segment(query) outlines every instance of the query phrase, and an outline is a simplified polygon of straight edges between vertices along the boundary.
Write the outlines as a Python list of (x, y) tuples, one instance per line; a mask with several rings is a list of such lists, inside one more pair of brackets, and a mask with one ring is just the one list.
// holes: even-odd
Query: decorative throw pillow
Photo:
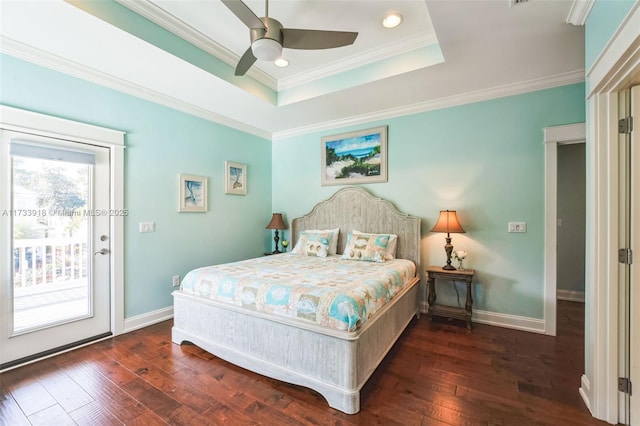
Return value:
[(330, 233), (305, 232), (307, 231), (301, 233), (299, 238), (294, 248), (291, 253), (294, 255), (307, 256), (327, 257), (329, 250), (329, 245)]
[[(395, 259), (397, 247), (397, 243), (398, 235), (396, 234), (388, 234), (390, 237), (389, 241), (385, 250), (384, 256), (383, 256), (385, 260), (391, 260)], [(353, 235), (365, 234), (364, 233), (353, 229)]]
[(344, 252), (341, 258), (349, 260), (355, 260), (377, 262), (385, 262), (384, 253), (390, 238), (390, 234), (373, 234), (361, 233), (356, 235), (350, 234), (348, 235), (347, 242)]
[(320, 233), (324, 234), (327, 233), (331, 234), (329, 241), (329, 250), (328, 254), (333, 255), (337, 253), (337, 248), (339, 232), (339, 227), (334, 229), (316, 230), (308, 230), (302, 231), (308, 233)]

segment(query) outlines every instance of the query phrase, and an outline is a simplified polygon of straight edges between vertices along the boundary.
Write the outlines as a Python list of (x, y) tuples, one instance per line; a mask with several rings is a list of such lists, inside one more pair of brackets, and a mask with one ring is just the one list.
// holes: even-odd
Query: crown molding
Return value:
[(0, 36), (0, 52), (68, 75), (140, 98), (181, 111), (216, 123), (267, 139), (271, 139), (271, 132), (251, 126), (244, 123), (212, 112), (205, 109), (149, 89), (116, 77), (38, 49), (26, 45), (4, 36)]
[(390, 58), (416, 49), (438, 43), (435, 33), (424, 33), (418, 35), (406, 38), (399, 42), (390, 43), (368, 50), (361, 54), (339, 60), (324, 66), (309, 70), (303, 73), (280, 79), (277, 83), (277, 91), (284, 90), (305, 84), (327, 77)]
[(565, 21), (566, 23), (578, 26), (582, 26), (585, 25), (587, 19), (596, 0), (574, 0), (568, 15)]
[(499, 98), (527, 93), (586, 81), (584, 69), (573, 71), (552, 76), (480, 90), (452, 96), (374, 112), (315, 124), (272, 133), (272, 140), (274, 141), (301, 135), (368, 123), (379, 120), (387, 119), (430, 111)]
[[(155, 4), (147, 0), (114, 0), (118, 3), (130, 10), (142, 16), (170, 32), (176, 35), (189, 43), (235, 68), (240, 59), (240, 57), (168, 12)], [(277, 82), (275, 78), (260, 69), (256, 67), (252, 67), (245, 75), (265, 85), (275, 91), (277, 86)]]
[(280, 131), (273, 133), (212, 112), (205, 109), (132, 83), (21, 43), (0, 35), (0, 52), (54, 70), (106, 87), (190, 114), (210, 121), (273, 141), (306, 134), (366, 123), (445, 108), (510, 96), (572, 84), (585, 81), (585, 73), (583, 69), (534, 80), (525, 81), (433, 100), (353, 116)]

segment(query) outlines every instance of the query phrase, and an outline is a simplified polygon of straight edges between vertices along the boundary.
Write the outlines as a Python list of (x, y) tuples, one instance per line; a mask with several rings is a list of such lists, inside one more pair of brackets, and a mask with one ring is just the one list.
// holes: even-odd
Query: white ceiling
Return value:
[[(311, 73), (334, 73), (342, 69), (347, 59), (353, 68), (382, 58), (380, 52), (387, 56), (395, 56), (403, 46), (419, 47), (437, 42), (424, 0), (270, 0), (269, 5), (269, 16), (280, 21), (285, 28), (314, 29), (338, 31), (354, 31), (360, 34), (353, 45), (340, 48), (314, 51), (285, 49), (283, 56), (290, 60), (289, 68), (279, 68), (270, 62), (258, 61), (255, 66), (277, 83), (273, 88), (288, 86), (287, 81), (304, 79)], [(152, 0), (119, 0), (120, 3), (158, 23), (171, 22), (171, 29), (180, 30), (186, 33), (197, 33), (204, 36), (202, 47), (226, 59), (235, 67), (239, 58), (250, 45), (249, 29), (219, 0), (199, 1)], [(406, 18), (401, 26), (395, 29), (386, 29), (381, 24), (382, 18), (391, 11), (401, 11)], [(246, 0), (245, 4), (259, 17), (265, 16), (265, 0)]]
[[(117, 0), (123, 5), (155, 22), (230, 65), (219, 71), (200, 66), (166, 51), (80, 9), (82, 1), (0, 1), (0, 51), (195, 114), (267, 138), (280, 138), (296, 134), (359, 123), (468, 102), (582, 81), (584, 77), (584, 28), (564, 23), (572, 6), (571, 0), (533, 0), (511, 7), (508, 0), (393, 0), (270, 0), (269, 15), (277, 19), (287, 28), (357, 31), (359, 35), (353, 46), (321, 51), (284, 50), (292, 65), (282, 70), (260, 60), (245, 78), (230, 75), (240, 55), (249, 47), (249, 30), (219, 0)], [(398, 29), (388, 30), (379, 25), (384, 13), (391, 10), (402, 13), (406, 20)], [(264, 16), (264, 2), (247, 0), (246, 4), (259, 16)]]

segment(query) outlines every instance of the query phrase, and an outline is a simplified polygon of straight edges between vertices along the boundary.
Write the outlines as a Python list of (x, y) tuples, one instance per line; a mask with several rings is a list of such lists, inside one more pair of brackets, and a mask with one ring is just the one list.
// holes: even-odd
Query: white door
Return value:
[(640, 124), (640, 86), (634, 86), (631, 91), (631, 110), (635, 120), (634, 129), (631, 134), (631, 202), (631, 239), (630, 244), (634, 257), (630, 273), (630, 377), (632, 385), (632, 392), (630, 398), (630, 424), (634, 426), (640, 426), (640, 132), (638, 128)]
[(0, 292), (0, 370), (111, 334), (110, 267), (110, 173), (108, 148), (9, 131), (2, 131), (0, 159), (0, 232), (1, 279)]

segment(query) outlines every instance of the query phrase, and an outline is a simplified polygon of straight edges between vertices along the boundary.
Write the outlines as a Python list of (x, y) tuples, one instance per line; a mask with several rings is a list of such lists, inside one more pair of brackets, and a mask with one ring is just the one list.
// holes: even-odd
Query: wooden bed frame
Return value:
[(172, 341), (177, 344), (190, 342), (227, 361), (262, 375), (316, 390), (327, 400), (330, 406), (348, 414), (356, 414), (360, 409), (360, 390), (412, 319), (419, 314), (420, 218), (400, 213), (391, 203), (374, 197), (360, 187), (348, 187), (338, 191), (330, 198), (317, 204), (308, 215), (292, 220), (291, 239), (294, 245), (302, 230), (340, 228), (338, 254), (344, 249), (347, 234), (354, 229), (364, 232), (393, 233), (399, 235), (396, 257), (409, 259), (416, 263), (418, 275), (388, 304), (354, 332), (344, 332), (246, 310), (211, 300), (174, 292), (174, 325), (172, 331)]

